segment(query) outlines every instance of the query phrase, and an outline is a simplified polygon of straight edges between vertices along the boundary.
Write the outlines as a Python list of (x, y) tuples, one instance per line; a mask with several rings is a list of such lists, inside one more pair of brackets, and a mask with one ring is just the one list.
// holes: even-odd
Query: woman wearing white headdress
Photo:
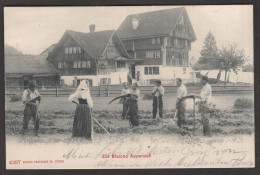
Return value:
[(72, 136), (77, 137), (85, 137), (91, 139), (92, 139), (93, 129), (93, 124), (92, 120), (91, 113), (93, 106), (93, 101), (90, 95), (90, 92), (88, 84), (86, 81), (87, 80), (82, 80), (75, 93), (71, 94), (68, 99), (71, 102), (78, 103), (77, 107), (76, 108), (74, 120), (73, 125)]

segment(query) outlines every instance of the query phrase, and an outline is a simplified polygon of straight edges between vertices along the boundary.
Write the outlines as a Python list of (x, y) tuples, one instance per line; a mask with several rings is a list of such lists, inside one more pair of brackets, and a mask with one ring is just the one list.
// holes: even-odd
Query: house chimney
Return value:
[(90, 26), (89, 24), (89, 29), (90, 33), (94, 33), (95, 31), (95, 24), (91, 24)]
[(132, 18), (132, 24), (133, 30), (136, 30), (138, 28), (139, 22), (139, 18), (136, 16)]

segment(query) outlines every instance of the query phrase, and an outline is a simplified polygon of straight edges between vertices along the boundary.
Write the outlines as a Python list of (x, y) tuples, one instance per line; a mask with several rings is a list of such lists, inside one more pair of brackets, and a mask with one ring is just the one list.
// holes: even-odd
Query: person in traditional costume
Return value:
[[(126, 98), (122, 98), (123, 108), (123, 110), (122, 115), (123, 119), (126, 119), (128, 106), (129, 106), (129, 97), (124, 97)], [(129, 93), (131, 93), (131, 89), (130, 91), (128, 83), (124, 83), (123, 86), (124, 84), (124, 88), (122, 90), (121, 95), (131, 94)]]
[(130, 116), (129, 120), (130, 124), (130, 127), (139, 126), (138, 109), (138, 101), (140, 98), (140, 91), (141, 90), (137, 89), (138, 85), (137, 83), (133, 83), (132, 88), (130, 95), (129, 103), (129, 107), (128, 111), (127, 116)]
[(161, 82), (162, 81), (158, 80), (157, 79), (155, 87), (153, 89), (152, 93), (154, 97), (153, 98), (153, 119), (157, 118), (156, 117), (157, 112), (157, 108), (159, 108), (159, 115), (161, 119), (163, 116), (162, 109), (163, 111), (163, 101), (162, 97), (164, 96), (164, 88), (161, 84)]
[(178, 127), (182, 129), (185, 122), (185, 115), (186, 105), (186, 101), (184, 100), (180, 100), (184, 97), (187, 96), (187, 91), (186, 86), (182, 83), (182, 79), (181, 78), (177, 78), (176, 80), (177, 88), (178, 86), (177, 93), (177, 97), (176, 104), (177, 120), (178, 118), (177, 123)]
[(82, 80), (77, 88), (76, 92), (70, 95), (68, 99), (69, 101), (77, 104), (73, 125), (72, 134), (73, 137), (84, 137), (90, 139), (94, 138), (93, 137), (93, 125), (92, 116), (93, 101), (90, 95), (90, 91), (89, 86), (86, 80)]
[(37, 100), (40, 104), (41, 98), (41, 97), (39, 93), (36, 89), (37, 86), (35, 81), (30, 81), (28, 85), (28, 89), (24, 90), (22, 97), (23, 104), (25, 105), (23, 121), (23, 126), (22, 133), (24, 133), (28, 128), (28, 124), (31, 118), (32, 116), (34, 120), (34, 128), (35, 136), (38, 136), (39, 124), (39, 118)]

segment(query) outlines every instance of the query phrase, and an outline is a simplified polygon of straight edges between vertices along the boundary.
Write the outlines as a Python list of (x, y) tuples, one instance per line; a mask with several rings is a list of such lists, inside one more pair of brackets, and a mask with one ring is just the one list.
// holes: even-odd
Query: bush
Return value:
[(234, 106), (234, 108), (239, 109), (252, 109), (254, 107), (254, 103), (252, 99), (246, 98), (240, 98), (236, 99)]
[(12, 103), (13, 102), (22, 101), (22, 96), (20, 95), (15, 94), (10, 97)]

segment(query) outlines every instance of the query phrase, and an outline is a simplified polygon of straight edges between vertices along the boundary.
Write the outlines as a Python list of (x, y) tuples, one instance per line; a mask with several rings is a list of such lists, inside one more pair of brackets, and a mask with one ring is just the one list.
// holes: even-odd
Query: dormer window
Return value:
[(133, 30), (136, 30), (138, 28), (139, 24), (139, 18), (136, 16), (132, 18), (132, 24)]
[(184, 25), (184, 20), (183, 16), (181, 16), (178, 21), (179, 26), (180, 25)]

